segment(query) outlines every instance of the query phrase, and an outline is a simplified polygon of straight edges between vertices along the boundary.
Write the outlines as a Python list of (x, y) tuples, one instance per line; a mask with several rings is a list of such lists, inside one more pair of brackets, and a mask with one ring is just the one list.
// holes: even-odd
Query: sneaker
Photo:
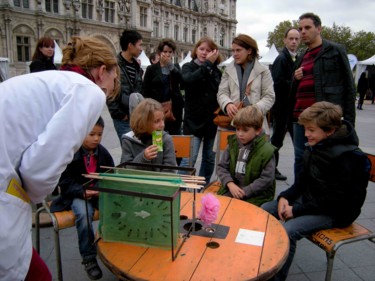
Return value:
[(91, 280), (97, 280), (101, 278), (102, 276), (102, 272), (96, 260), (97, 259), (93, 259), (88, 261), (83, 261), (82, 264), (83, 264), (88, 276)]
[(275, 179), (278, 180), (286, 180), (287, 178), (287, 177), (281, 174), (277, 168), (276, 167), (275, 175)]

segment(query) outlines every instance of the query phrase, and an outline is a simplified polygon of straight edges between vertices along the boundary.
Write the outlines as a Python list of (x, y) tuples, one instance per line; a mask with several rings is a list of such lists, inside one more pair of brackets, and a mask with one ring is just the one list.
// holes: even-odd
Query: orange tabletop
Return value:
[[(98, 253), (104, 264), (121, 280), (198, 280), (266, 280), (275, 275), (285, 262), (289, 251), (289, 239), (282, 225), (272, 216), (258, 207), (244, 201), (222, 196), (217, 196), (220, 202), (220, 208), (218, 219), (213, 223), (230, 227), (226, 239), (213, 238), (193, 235), (189, 236), (179, 252), (176, 259), (172, 261), (171, 251), (157, 248), (136, 246), (117, 242), (105, 242), (99, 239), (98, 246)], [(264, 239), (260, 246), (236, 241), (240, 229), (264, 233)], [(180, 215), (192, 217), (192, 204), (193, 194), (184, 192), (181, 196), (181, 208)], [(205, 194), (197, 194), (196, 207), (197, 212), (201, 209), (200, 198)], [(219, 248), (207, 248), (207, 242), (218, 242)]]

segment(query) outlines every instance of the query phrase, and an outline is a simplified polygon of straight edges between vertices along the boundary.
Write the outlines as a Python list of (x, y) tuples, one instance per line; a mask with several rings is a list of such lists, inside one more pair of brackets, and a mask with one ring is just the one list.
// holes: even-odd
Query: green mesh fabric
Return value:
[[(174, 241), (173, 248), (177, 245), (180, 211), (180, 192), (172, 202), (165, 200), (145, 198), (140, 196), (121, 195), (101, 191), (99, 198), (100, 220), (99, 227), (99, 231), (104, 241), (121, 242), (145, 246), (159, 247), (169, 249), (171, 248), (172, 236)], [(104, 175), (104, 179), (99, 181), (99, 187), (127, 191), (135, 191), (147, 194), (159, 195), (171, 197), (179, 188), (181, 181), (178, 176), (162, 179), (159, 173), (153, 177), (147, 172), (143, 172), (135, 174), (124, 173), (122, 177), (120, 173)], [(171, 218), (173, 218), (173, 228), (171, 232), (172, 222)]]

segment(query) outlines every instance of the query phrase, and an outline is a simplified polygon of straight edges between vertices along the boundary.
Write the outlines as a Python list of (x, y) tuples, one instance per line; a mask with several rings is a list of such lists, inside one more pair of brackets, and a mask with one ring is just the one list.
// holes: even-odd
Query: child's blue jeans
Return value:
[(89, 225), (87, 222), (85, 200), (77, 198), (75, 198), (72, 203), (71, 208), (76, 217), (76, 222), (75, 220), (78, 236), (79, 250), (82, 257), (83, 261), (89, 261), (96, 258), (97, 253), (96, 246), (97, 245), (93, 244), (94, 240), (94, 233), (92, 224), (94, 212), (94, 208), (96, 204), (90, 200), (87, 203), (88, 207), (89, 219)]

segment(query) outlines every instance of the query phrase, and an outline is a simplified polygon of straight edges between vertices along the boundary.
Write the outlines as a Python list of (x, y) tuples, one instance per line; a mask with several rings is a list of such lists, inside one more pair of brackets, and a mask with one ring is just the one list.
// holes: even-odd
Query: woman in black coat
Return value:
[(165, 130), (171, 135), (181, 135), (181, 130), (182, 118), (184, 102), (180, 91), (181, 73), (179, 69), (173, 64), (172, 59), (177, 46), (172, 39), (162, 39), (158, 46), (158, 52), (160, 56), (160, 61), (147, 67), (142, 86), (142, 93), (145, 98), (151, 98), (161, 103), (172, 101), (172, 110), (175, 120), (165, 120)]
[[(221, 72), (217, 66), (221, 61), (221, 57), (218, 50), (218, 47), (212, 39), (208, 37), (202, 37), (196, 44), (192, 52), (192, 61), (183, 65), (182, 70), (182, 77), (185, 89), (185, 111), (183, 127), (183, 131), (184, 135), (194, 135), (193, 166), (195, 165), (201, 143), (203, 142), (202, 157), (202, 162), (198, 176), (204, 176), (208, 184), (215, 167), (215, 155), (213, 148), (217, 127), (213, 122), (214, 116), (214, 111), (218, 108), (217, 97), (216, 97), (221, 79)], [(183, 159), (180, 166), (188, 166), (188, 159)]]
[(32, 58), (32, 62), (29, 67), (30, 67), (30, 72), (36, 72), (48, 70), (56, 70), (56, 66), (54, 64), (54, 51), (55, 45), (54, 40), (48, 37), (43, 37), (39, 39), (39, 40)]

